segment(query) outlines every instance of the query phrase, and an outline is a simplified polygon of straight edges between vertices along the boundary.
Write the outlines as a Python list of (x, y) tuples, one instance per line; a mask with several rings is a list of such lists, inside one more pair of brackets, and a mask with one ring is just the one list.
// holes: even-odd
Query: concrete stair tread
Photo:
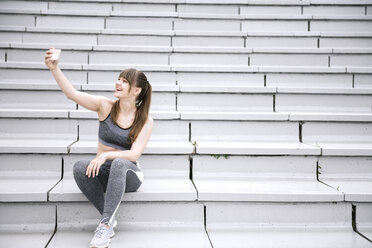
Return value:
[[(300, 120), (313, 121), (344, 121), (367, 122), (372, 121), (372, 113), (342, 112), (339, 113), (335, 112), (268, 112), (263, 111), (259, 112), (237, 111), (238, 112), (224, 111), (161, 111), (156, 110), (154, 111), (150, 111), (150, 115), (155, 119), (174, 119), (197, 120), (291, 120), (296, 121)], [(0, 117), (11, 118), (68, 118), (72, 119), (76, 118), (81, 119), (97, 119), (97, 113), (86, 109), (75, 110), (63, 109), (42, 109), (38, 108), (32, 109), (22, 109), (0, 108)]]
[[(109, 84), (105, 83), (107, 84), (81, 84), (81, 90), (100, 91), (110, 91), (114, 92), (115, 91), (114, 84)], [(179, 92), (179, 87), (178, 85), (166, 84), (168, 83), (160, 85), (161, 84), (156, 84), (152, 85), (152, 91), (155, 92)]]
[[(6, 177), (1, 177), (0, 184), (0, 198), (4, 201), (34, 201), (32, 202), (40, 201), (47, 202), (47, 194), (50, 189), (60, 180), (60, 175), (56, 176), (52, 176), (44, 177), (46, 176), (32, 177), (23, 175), (18, 177), (14, 176), (12, 178)], [(29, 175), (29, 173), (26, 174)]]
[(368, 143), (356, 142), (355, 143), (349, 142), (342, 142), (338, 143), (334, 142), (326, 142), (320, 141), (316, 143), (308, 142), (305, 141), (307, 144), (320, 146), (322, 150), (322, 155), (328, 156), (331, 155), (348, 156), (346, 155), (353, 156), (370, 156), (372, 153), (372, 143)]
[(370, 247), (371, 243), (353, 231), (352, 226), (352, 214), (351, 216), (352, 204), (349, 202), (322, 202), (292, 203), (288, 202), (276, 203), (269, 202), (265, 203), (257, 202), (251, 202), (243, 204), (239, 202), (227, 204), (223, 204), (223, 202), (206, 202), (207, 214), (206, 229), (214, 247), (230, 247), (226, 244), (234, 243), (234, 247), (245, 247), (249, 246), (260, 247), (315, 247), (330, 247), (334, 246), (339, 247)]
[(79, 10), (34, 10), (30, 9), (26, 10), (11, 8), (2, 8), (0, 12), (5, 14), (9, 13), (14, 14), (36, 14), (51, 16), (57, 15), (70, 16), (97, 16), (108, 17), (112, 16), (132, 17), (162, 17), (166, 19), (169, 18), (182, 18), (203, 19), (207, 18), (220, 19), (229, 19), (248, 20), (252, 19), (265, 20), (277, 19), (288, 20), (327, 20), (370, 20), (372, 17), (360, 15), (321, 15), (297, 14), (298, 15), (268, 14), (263, 15), (257, 14), (223, 14), (189, 13), (167, 12), (133, 11), (97, 11), (89, 10), (85, 11)]
[[(180, 85), (158, 84), (153, 84), (153, 92), (172, 92), (179, 93), (177, 92), (198, 93), (234, 93), (238, 94), (245, 93), (280, 94), (307, 94), (321, 94), (340, 95), (345, 94), (368, 95), (372, 95), (372, 88), (357, 88), (335, 87), (296, 87), (295, 85), (286, 87), (278, 86), (253, 86), (241, 84), (221, 85), (216, 84), (216, 85), (211, 84), (205, 85), (201, 84), (195, 85), (190, 85), (182, 83)], [(7, 90), (44, 90), (61, 91), (60, 87), (55, 83), (51, 82), (45, 83), (39, 83), (35, 82), (31, 83), (21, 83), (6, 81), (2, 81), (0, 84), (0, 89)], [(99, 84), (95, 83), (89, 84), (78, 84), (74, 83), (73, 86), (76, 90), (91, 91), (115, 91), (114, 86), (110, 84), (104, 83)]]
[(68, 27), (64, 28), (60, 27), (32, 27), (8, 25), (0, 25), (0, 31), (15, 31), (38, 32), (63, 33), (84, 33), (99, 34), (99, 33), (106, 34), (127, 34), (150, 35), (171, 36), (175, 35), (192, 36), (218, 36), (216, 37), (233, 36), (244, 37), (248, 35), (251, 36), (269, 36), (306, 37), (372, 37), (372, 32), (348, 32), (312, 31), (284, 31), (280, 32), (266, 31), (235, 31), (221, 32), (217, 31), (179, 30), (155, 30), (151, 29), (145, 30), (121, 29), (105, 28), (107, 29), (91, 28), (72, 28)]
[[(167, 46), (135, 45), (115, 45), (117, 44), (108, 45), (102, 44), (103, 45), (68, 44), (62, 44), (54, 43), (56, 47), (65, 51), (84, 51), (89, 52), (93, 51), (112, 52), (118, 51), (129, 52), (161, 52), (168, 53), (172, 52), (193, 53), (224, 53), (253, 54), (257, 53), (278, 54), (368, 54), (372, 53), (372, 49), (367, 47), (343, 47), (331, 48), (325, 47), (323, 48), (302, 47), (245, 47), (223, 46), (210, 46), (206, 47), (200, 46), (186, 46), (182, 45)], [(0, 48), (9, 48), (31, 50), (39, 49), (48, 50), (51, 46), (47, 44), (11, 42), (0, 42)]]
[(307, 121), (347, 121), (364, 122), (368, 122), (372, 121), (372, 114), (368, 113), (362, 113), (339, 112), (341, 113), (333, 112), (280, 112), (241, 112), (209, 111), (179, 111), (181, 119), (190, 120), (291, 120), (296, 121), (300, 120)]
[(169, 11), (156, 12), (144, 11), (118, 11), (114, 10), (109, 12), (109, 15), (112, 16), (132, 17), (139, 17), (137, 16), (146, 17), (160, 17), (169, 18), (173, 17), (175, 18), (179, 17), (179, 14), (177, 12)]
[[(72, 118), (85, 119), (98, 119), (96, 112), (88, 110), (80, 110), (58, 109), (42, 109), (38, 108), (32, 109), (18, 109), (4, 108), (0, 108), (0, 117), (13, 118), (66, 118), (74, 119)], [(150, 115), (155, 119), (179, 119), (179, 113), (175, 111), (150, 111)]]
[[(309, 4), (326, 5), (339, 5), (343, 6), (352, 5), (362, 5), (371, 3), (371, 1), (369, 0), (364, 0), (356, 2), (351, 0), (337, 0), (339, 1), (331, 0), (311, 0), (305, 2)], [(272, 0), (267, 0), (268, 2), (272, 2)]]
[[(351, 121), (362, 122), (366, 121), (367, 122), (371, 122), (372, 120), (371, 118), (372, 116), (370, 113), (361, 113), (339, 112), (341, 113), (333, 112), (300, 112), (288, 112), (289, 116), (289, 119), (294, 121), (299, 120), (308, 121), (306, 120), (333, 121)], [(280, 113), (284, 113), (282, 112), (277, 112)]]
[[(246, 72), (291, 72), (324, 73), (328, 72), (329, 73), (333, 73), (337, 72), (342, 73), (346, 72), (346, 68), (350, 66), (334, 66), (330, 67), (320, 66), (260, 66), (246, 66), (238, 65), (234, 66), (230, 65), (220, 65), (222, 66), (214, 65), (207, 65), (201, 64), (203, 65), (171, 65), (171, 71), (189, 71), (212, 72)], [(372, 70), (372, 67), (365, 67), (365, 69), (361, 68), (366, 71)]]
[(252, 246), (253, 247), (276, 247), (280, 248), (289, 247), (301, 247), (305, 248), (316, 247), (320, 247), (325, 248), (334, 246), (342, 248), (348, 248), (371, 247), (371, 243), (360, 236), (350, 228), (350, 230), (329, 230), (327, 227), (322, 230), (313, 230), (309, 228), (302, 230), (297, 230), (300, 228), (296, 227), (289, 230), (285, 230), (269, 228), (261, 228), (257, 227), (250, 231), (234, 231), (224, 230), (212, 231), (208, 230), (208, 233), (214, 248), (223, 247), (229, 247), (240, 248)]
[[(284, 5), (297, 6), (302, 6), (306, 7), (315, 4), (320, 6), (325, 5), (330, 5), (343, 6), (352, 5), (361, 6), (372, 3), (370, 0), (364, 0), (356, 2), (352, 0), (344, 0), (340, 1), (330, 0), (281, 0), (280, 2), (273, 0), (251, 0), (247, 2), (246, 0), (204, 0), (202, 3), (212, 5), (218, 5), (231, 3), (235, 4), (254, 5), (252, 6), (258, 5), (265, 6), (276, 5), (280, 6)], [(201, 3), (197, 0), (149, 0), (144, 1), (134, 0), (127, 0), (126, 3), (135, 3), (142, 2), (160, 4), (158, 3), (169, 4), (190, 4)], [(105, 2), (109, 3), (116, 2), (121, 2), (118, 0), (100, 0), (102, 1), (94, 0), (90, 0), (90, 2)], [(78, 0), (74, 0), (71, 2), (81, 2)]]
[[(120, 70), (124, 67), (130, 66), (135, 67), (140, 70), (146, 71), (150, 70), (157, 71), (164, 71), (171, 72), (169, 71), (202, 72), (279, 72), (283, 73), (288, 72), (323, 73), (334, 73), (357, 72), (368, 73), (372, 72), (372, 67), (352, 66), (334, 66), (330, 67), (322, 66), (239, 66), (223, 65), (219, 66), (215, 65), (162, 65), (149, 64), (147, 65), (137, 64), (87, 64), (65, 63), (59, 63), (59, 67), (63, 70), (94, 70), (105, 71)], [(30, 63), (24, 62), (0, 62), (0, 68), (10, 68), (33, 69), (41, 69), (45, 70), (45, 64), (37, 62)]]
[[(341, 141), (337, 143), (335, 142), (316, 142), (318, 143), (308, 142), (303, 143), (295, 142), (280, 142), (276, 141), (258, 142), (230, 141), (199, 141), (197, 137), (196, 142), (196, 152), (203, 154), (290, 154), (313, 155), (319, 155), (322, 148), (322, 154), (329, 155), (340, 155), (367, 156), (371, 154), (372, 147), (372, 143), (360, 142), (353, 142), (355, 143)], [(58, 138), (56, 139), (4, 139), (0, 140), (0, 150), (2, 153), (31, 152), (39, 152), (46, 153), (57, 152), (66, 153), (69, 145), (71, 145), (70, 153), (95, 153), (97, 148), (97, 140), (82, 140), (72, 143), (76, 140), (63, 140)], [(194, 149), (193, 142), (176, 140), (158, 140), (154, 141), (150, 141), (147, 148), (145, 149), (145, 153), (161, 153), (166, 151), (169, 153), (192, 153)]]
[[(144, 151), (144, 154), (157, 154), (161, 153), (172, 154), (188, 154), (193, 152), (194, 146), (188, 141), (150, 141)], [(97, 141), (79, 140), (71, 146), (70, 153), (96, 153), (97, 149)]]
[(372, 179), (350, 179), (346, 180), (338, 179), (320, 178), (320, 182), (321, 181), (331, 186), (336, 189), (338, 188), (341, 193), (342, 191), (345, 195), (345, 201), (371, 202), (372, 202)]
[(0, 139), (0, 152), (3, 153), (68, 153), (68, 146), (76, 140), (48, 139)]
[[(43, 49), (48, 50), (51, 46), (47, 44), (41, 43), (35, 43), (17, 42), (12, 42), (8, 43), (0, 43), (5, 47), (13, 48), (30, 49)], [(55, 43), (54, 47), (65, 50), (73, 50), (71, 51), (77, 50), (75, 51), (85, 50), (89, 51), (93, 49), (93, 45), (85, 44), (61, 44)]]
[(280, 179), (272, 178), (264, 179), (254, 178), (222, 180), (223, 179), (195, 178), (194, 182), (198, 191), (198, 196), (199, 200), (210, 201), (267, 201), (306, 202), (339, 201), (343, 201), (343, 194), (340, 192), (315, 180), (287, 179)]
[(197, 153), (206, 154), (286, 154), (309, 155), (320, 155), (320, 148), (313, 145), (296, 142), (253, 142), (231, 141), (198, 141), (197, 139), (197, 144), (196, 149)]
[[(46, 83), (40, 83), (34, 82), (30, 83), (26, 83), (10, 82), (4, 81), (0, 83), (0, 89), (7, 89), (26, 90), (33, 90), (37, 91), (46, 90), (53, 90), (60, 91), (61, 89), (58, 84), (50, 82)], [(80, 90), (82, 85), (82, 84), (71, 83), (71, 84), (76, 90)], [(107, 88), (109, 88), (108, 85)]]
[(263, 86), (261, 87), (245, 85), (192, 85), (180, 84), (180, 92), (186, 92), (199, 93), (203, 92), (214, 93), (265, 93), (269, 94), (288, 93), (292, 93), (331, 94), (372, 94), (372, 89), (368, 88), (358, 88), (324, 87), (297, 87), (294, 85), (293, 87), (271, 86)]
[[(98, 122), (98, 115), (96, 112), (88, 110), (89, 109), (80, 109), (78, 110), (68, 110), (69, 114), (69, 118), (86, 119), (96, 119)], [(180, 117), (180, 113), (176, 111), (166, 111), (156, 110), (152, 111), (152, 109), (149, 113), (153, 119), (179, 119)]]
[[(146, 174), (143, 182), (139, 189), (135, 192), (126, 192), (123, 197), (122, 201), (192, 201), (197, 200), (196, 191), (190, 179), (182, 178), (158, 178), (146, 177)], [(88, 201), (88, 199), (82, 194), (75, 181), (71, 176), (68, 176), (63, 179), (50, 191), (49, 198), (50, 201)]]
[[(160, 226), (157, 230), (150, 231), (142, 230), (121, 230), (117, 227), (115, 230), (115, 234), (110, 243), (110, 247), (146, 248), (150, 247), (157, 248), (164, 248), (179, 247), (186, 248), (190, 247), (201, 248), (212, 248), (209, 242), (208, 237), (203, 228), (199, 228), (195, 230), (171, 230), (167, 229), (163, 230)], [(65, 231), (58, 231), (51, 241), (48, 247), (65, 247), (67, 246), (72, 248), (76, 247), (87, 247), (90, 241), (94, 235), (93, 230), (89, 231), (71, 232)]]
[[(209, 241), (204, 228), (203, 219), (204, 209), (203, 204), (194, 201), (186, 202), (152, 202), (151, 204), (143, 202), (131, 202), (129, 201), (124, 204), (122, 202), (115, 215), (115, 219), (119, 222), (115, 228), (115, 236), (112, 240), (110, 246), (122, 247), (124, 243), (128, 247), (206, 247), (211, 248)], [(67, 203), (60, 203), (57, 207), (59, 212), (56, 236), (51, 240), (52, 247), (65, 247), (65, 242), (77, 242), (80, 246), (87, 245), (93, 236), (93, 232), (99, 222), (100, 215), (96, 209), (87, 202)]]
[(43, 202), (25, 202), (21, 203), (2, 201), (0, 205), (0, 215), (1, 219), (0, 228), (0, 240), (1, 246), (8, 246), (10, 243), (12, 247), (20, 248), (23, 247), (45, 247), (54, 232), (56, 221), (56, 206)]
[(10, 108), (0, 108), (0, 117), (11, 118), (68, 118), (69, 116), (69, 109), (44, 109), (36, 108), (30, 109), (18, 108), (14, 109)]
[(45, 247), (49, 240), (52, 236), (54, 232), (52, 228), (50, 231), (46, 232), (40, 232), (33, 230), (26, 232), (6, 232), (2, 231), (0, 235), (0, 243), (3, 244), (12, 244), (12, 247), (16, 248), (27, 247)]

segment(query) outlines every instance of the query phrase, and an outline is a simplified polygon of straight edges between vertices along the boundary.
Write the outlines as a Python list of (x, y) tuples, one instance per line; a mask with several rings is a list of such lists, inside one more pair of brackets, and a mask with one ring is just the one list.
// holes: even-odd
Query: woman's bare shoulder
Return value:
[(111, 109), (115, 102), (116, 101), (107, 97), (103, 97), (102, 106), (99, 112), (98, 113), (98, 118), (103, 121), (108, 115), (111, 111)]

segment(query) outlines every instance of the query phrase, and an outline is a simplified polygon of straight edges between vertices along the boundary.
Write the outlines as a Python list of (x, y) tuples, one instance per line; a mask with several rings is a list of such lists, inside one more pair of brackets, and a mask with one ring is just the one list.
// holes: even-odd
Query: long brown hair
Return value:
[[(135, 140), (142, 129), (148, 117), (151, 102), (152, 88), (151, 84), (148, 82), (147, 78), (143, 72), (139, 70), (133, 68), (129, 68), (124, 70), (120, 72), (119, 78), (122, 77), (129, 82), (129, 92), (133, 86), (138, 87), (142, 89), (140, 93), (136, 99), (136, 106), (137, 108), (134, 120), (129, 133), (130, 143), (132, 144)], [(117, 124), (117, 119), (119, 112), (120, 108), (119, 103), (119, 99), (115, 101), (115, 102), (111, 110), (111, 116), (114, 122)]]

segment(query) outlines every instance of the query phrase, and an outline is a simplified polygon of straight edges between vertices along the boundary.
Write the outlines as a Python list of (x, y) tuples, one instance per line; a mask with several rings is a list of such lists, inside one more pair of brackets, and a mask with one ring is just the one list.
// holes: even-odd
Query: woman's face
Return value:
[(115, 85), (115, 89), (114, 96), (119, 97), (129, 96), (129, 84), (124, 78), (120, 77), (121, 78), (118, 78), (116, 83)]
[(137, 92), (139, 88), (135, 86), (134, 85), (129, 93), (129, 82), (125, 79), (123, 77), (119, 77), (121, 78), (118, 78), (116, 83), (115, 85), (115, 89), (114, 96), (118, 98), (133, 98), (135, 99), (138, 94), (138, 92)]

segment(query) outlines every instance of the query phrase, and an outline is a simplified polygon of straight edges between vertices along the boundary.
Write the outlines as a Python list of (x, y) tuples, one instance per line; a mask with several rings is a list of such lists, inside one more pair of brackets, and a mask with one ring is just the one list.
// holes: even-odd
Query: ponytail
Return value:
[(137, 111), (136, 112), (134, 121), (131, 129), (129, 135), (131, 144), (133, 143), (142, 129), (144, 125), (147, 120), (151, 103), (152, 87), (148, 81), (146, 79), (146, 85), (145, 89), (142, 88), (141, 92), (136, 102)]

